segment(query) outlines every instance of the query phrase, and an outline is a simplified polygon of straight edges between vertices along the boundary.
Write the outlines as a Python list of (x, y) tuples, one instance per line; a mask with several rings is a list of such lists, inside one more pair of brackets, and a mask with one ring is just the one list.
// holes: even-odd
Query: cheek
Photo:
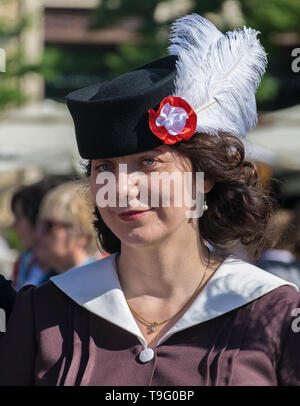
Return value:
[(44, 243), (44, 247), (47, 251), (49, 255), (54, 256), (59, 256), (63, 255), (66, 251), (67, 245), (67, 241), (68, 241), (65, 230), (56, 230), (48, 234), (45, 238)]
[(156, 213), (158, 221), (156, 222), (159, 224), (164, 228), (170, 230), (175, 229), (180, 225), (186, 221), (186, 208), (184, 207), (177, 207), (171, 206), (169, 207), (163, 207), (156, 209)]
[[(160, 200), (160, 207), (167, 208), (171, 209), (170, 212), (180, 216), (180, 212), (187, 209), (187, 204), (189, 201), (188, 196), (189, 198), (190, 193), (187, 193), (187, 190), (185, 190), (185, 182), (183, 176), (179, 175), (174, 181), (166, 182), (160, 186), (159, 190)], [(157, 186), (155, 189), (155, 193), (157, 193)]]
[[(93, 203), (99, 208), (105, 206), (109, 196), (115, 196), (116, 191), (111, 187), (113, 186), (108, 187), (107, 183), (103, 184), (97, 184), (96, 181), (96, 177), (92, 176), (90, 180), (90, 186), (91, 194), (93, 199)], [(100, 189), (103, 189), (101, 193), (98, 193), (102, 190)], [(110, 192), (110, 194), (108, 194), (108, 189)]]

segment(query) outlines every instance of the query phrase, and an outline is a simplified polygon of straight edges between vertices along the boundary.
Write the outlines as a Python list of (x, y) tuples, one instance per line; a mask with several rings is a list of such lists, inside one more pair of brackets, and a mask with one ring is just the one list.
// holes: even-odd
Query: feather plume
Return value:
[(246, 136), (246, 131), (257, 125), (257, 114), (255, 94), (266, 68), (267, 62), (266, 54), (257, 37), (258, 32), (250, 28), (245, 28), (227, 32), (224, 36), (211, 22), (196, 14), (192, 14), (179, 19), (173, 24), (170, 39), (171, 44), (168, 49), (170, 54), (174, 54), (178, 56), (174, 95), (185, 99), (192, 107), (197, 115), (197, 126), (196, 131), (216, 135), (223, 131), (239, 136)]

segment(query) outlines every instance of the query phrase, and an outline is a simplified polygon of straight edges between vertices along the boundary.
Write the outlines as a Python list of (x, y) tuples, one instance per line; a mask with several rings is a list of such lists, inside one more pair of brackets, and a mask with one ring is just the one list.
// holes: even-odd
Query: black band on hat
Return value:
[(176, 56), (171, 55), (156, 60), (118, 77), (110, 81), (89, 86), (79, 90), (69, 93), (66, 98), (67, 105), (74, 122), (76, 137), (80, 156), (85, 159), (95, 159), (117, 157), (142, 152), (153, 148), (164, 143), (152, 133), (149, 127), (148, 108), (156, 109), (159, 105), (163, 98), (172, 94), (174, 87), (174, 81), (176, 74)]

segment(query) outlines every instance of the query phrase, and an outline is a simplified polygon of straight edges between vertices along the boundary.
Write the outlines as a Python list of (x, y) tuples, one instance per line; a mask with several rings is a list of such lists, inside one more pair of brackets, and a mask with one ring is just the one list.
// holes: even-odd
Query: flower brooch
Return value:
[(172, 96), (168, 96), (162, 100), (158, 110), (149, 109), (149, 125), (152, 132), (166, 144), (174, 144), (183, 140), (189, 140), (193, 135), (195, 133), (197, 121), (197, 115), (189, 104), (183, 98)]

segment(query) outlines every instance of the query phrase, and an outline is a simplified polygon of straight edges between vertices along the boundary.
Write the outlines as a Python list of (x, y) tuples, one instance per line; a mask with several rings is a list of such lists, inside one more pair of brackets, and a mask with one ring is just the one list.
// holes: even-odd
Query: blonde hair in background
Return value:
[(68, 223), (72, 225), (69, 232), (72, 236), (85, 235), (88, 237), (88, 243), (86, 249), (89, 254), (93, 256), (96, 256), (100, 249), (97, 244), (97, 237), (93, 226), (92, 219), (93, 208), (92, 201), (88, 198), (86, 189), (84, 183), (81, 181), (71, 181), (62, 184), (52, 189), (45, 197), (41, 205), (39, 216), (40, 219), (48, 219), (65, 223)]

